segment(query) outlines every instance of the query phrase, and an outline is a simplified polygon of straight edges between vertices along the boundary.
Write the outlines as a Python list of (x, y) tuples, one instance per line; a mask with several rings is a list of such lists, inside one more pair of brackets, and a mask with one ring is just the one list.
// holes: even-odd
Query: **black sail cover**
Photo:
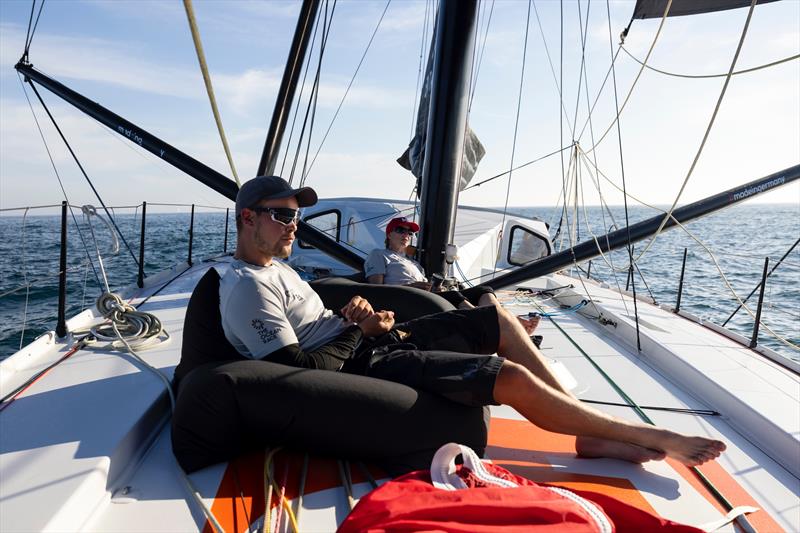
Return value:
[[(749, 6), (752, 0), (672, 0), (668, 16), (677, 16), (697, 14), (731, 9)], [(662, 18), (669, 0), (637, 0), (632, 19)], [(777, 0), (758, 0), (757, 4), (764, 4)]]
[[(433, 45), (431, 45), (421, 92), (416, 124), (415, 134), (405, 152), (396, 160), (402, 167), (410, 171), (417, 179), (417, 196), (419, 197), (421, 189), (420, 182), (422, 178), (425, 155), (426, 136), (430, 103), (431, 88), (433, 68)], [(464, 190), (476, 172), (478, 164), (485, 154), (485, 148), (471, 128), (467, 126), (459, 185), (459, 190)]]

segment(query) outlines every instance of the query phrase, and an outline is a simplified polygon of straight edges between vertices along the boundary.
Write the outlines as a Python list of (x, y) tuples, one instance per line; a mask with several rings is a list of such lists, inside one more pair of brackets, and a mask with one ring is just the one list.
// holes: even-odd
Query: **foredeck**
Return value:
[[(202, 528), (205, 520), (189, 500), (171, 453), (167, 420), (168, 406), (161, 381), (122, 354), (98, 347), (82, 350), (52, 370), (0, 414), (0, 480), (0, 530), (183, 531)], [(542, 322), (536, 333), (545, 336), (541, 351), (552, 360), (565, 383), (575, 382), (573, 390), (580, 399), (619, 403), (624, 401), (582, 350), (639, 405), (723, 411), (720, 417), (643, 409), (656, 424), (684, 432), (723, 438), (730, 447), (717, 462), (702, 468), (734, 505), (753, 504), (763, 510), (748, 516), (759, 531), (800, 530), (800, 483), (789, 465), (781, 465), (756, 446), (730, 422), (730, 416), (681, 375), (703, 374), (710, 380), (723, 379), (732, 366), (743, 366), (767, 380), (785, 380), (772, 389), (763, 381), (752, 380), (752, 391), (788, 396), (777, 411), (774, 425), (789, 424), (798, 401), (797, 376), (761, 359), (710, 330), (650, 305), (639, 304), (640, 317), (661, 330), (644, 331), (642, 354), (637, 354), (632, 336), (623, 333), (633, 325), (623, 314), (632, 311), (631, 302), (601, 287), (588, 286), (602, 310), (585, 308), (586, 314), (564, 314)], [(575, 458), (572, 439), (538, 430), (507, 406), (494, 408), (487, 455), (496, 462), (531, 479), (609, 493), (677, 521), (698, 525), (718, 519), (722, 514), (691, 471), (670, 461), (634, 465), (615, 460)], [(190, 476), (207, 504), (231, 530), (244, 531), (263, 514), (263, 458), (257, 455), (205, 469)], [(170, 376), (179, 357), (185, 307), (194, 284), (211, 264), (203, 262), (185, 271), (141, 308), (159, 316), (172, 337), (170, 344), (141, 353), (146, 360)], [(301, 531), (331, 531), (349, 512), (346, 495), (339, 482), (334, 461), (313, 461), (299, 519)], [(4, 365), (2, 380), (4, 391), (56, 360), (66, 347), (53, 343), (24, 364)], [(513, 313), (560, 309), (559, 300), (527, 300), (508, 293), (500, 296)], [(632, 420), (638, 418), (631, 407), (596, 405), (600, 409)], [(353, 469), (356, 499), (371, 488)], [(556, 275), (539, 282), (553, 287), (574, 281)], [(747, 378), (731, 394), (748, 403)], [(602, 325), (594, 318), (599, 311), (618, 326)], [(580, 295), (561, 293), (561, 302), (570, 306)], [(152, 279), (139, 297), (153, 293), (159, 286)], [(785, 429), (796, 442), (798, 432), (787, 425)], [(757, 409), (770, 416), (769, 405)], [(289, 478), (296, 479), (299, 473), (289, 469)], [(677, 362), (671, 365), (668, 351)], [(715, 365), (710, 357), (722, 358)]]

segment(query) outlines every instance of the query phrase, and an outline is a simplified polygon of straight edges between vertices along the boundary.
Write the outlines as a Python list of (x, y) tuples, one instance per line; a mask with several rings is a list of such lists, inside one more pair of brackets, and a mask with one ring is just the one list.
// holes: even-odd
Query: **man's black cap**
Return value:
[(239, 216), (243, 208), (251, 208), (263, 200), (296, 197), (299, 207), (306, 207), (316, 204), (318, 199), (316, 192), (310, 187), (293, 188), (283, 178), (276, 176), (258, 176), (244, 183), (238, 192), (236, 199), (235, 214)]

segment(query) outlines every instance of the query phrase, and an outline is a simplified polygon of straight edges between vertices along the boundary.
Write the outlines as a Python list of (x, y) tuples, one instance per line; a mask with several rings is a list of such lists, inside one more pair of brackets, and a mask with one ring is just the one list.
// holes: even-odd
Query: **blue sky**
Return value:
[[(215, 127), (195, 55), (182, 2), (149, 0), (139, 2), (50, 0), (46, 5), (31, 48), (31, 62), (43, 71), (227, 175), (231, 175)], [(426, 5), (425, 1), (393, 0), (338, 118), (306, 180), (323, 196), (374, 196), (408, 198), (414, 178), (394, 162), (409, 142)], [(194, 6), (222, 116), (240, 176), (246, 180), (255, 173), (299, 8), (298, 2), (195, 1)], [(542, 31), (532, 13), (514, 162), (521, 164), (569, 144), (572, 121), (580, 131), (587, 118), (586, 97), (577, 100), (581, 55), (578, 9), (586, 26), (586, 64), (590, 97), (593, 101), (610, 64), (609, 36), (605, 2), (564, 2), (564, 60), (560, 58), (560, 3), (540, 0), (536, 4)], [(709, 139), (680, 200), (684, 204), (800, 162), (800, 61), (733, 77)], [(629, 193), (647, 203), (671, 204), (684, 182), (722, 88), (723, 78), (687, 80), (644, 71), (621, 117), (625, 175)], [(43, 95), (101, 194), (109, 205), (130, 205), (143, 201), (228, 206), (227, 200), (115, 135), (43, 90)], [(13, 67), (22, 51), (30, 6), (28, 1), (0, 0), (0, 208), (59, 203), (62, 196)], [(475, 181), (506, 171), (510, 166), (528, 2), (500, 0), (494, 6), (470, 117), (471, 125), (488, 150)], [(720, 13), (668, 19), (649, 62), (662, 70), (692, 74), (727, 73), (747, 14), (747, 8)], [(311, 144), (314, 154), (387, 2), (338, 1), (322, 70), (318, 112)], [(786, 0), (757, 7), (736, 68), (747, 68), (800, 53), (800, 1)], [(514, 173), (510, 188), (506, 177), (461, 194), (462, 204), (485, 206), (519, 206), (556, 204), (562, 188), (561, 159), (553, 157)], [(38, 105), (33, 104), (73, 204), (97, 203)], [(596, 150), (597, 163), (609, 180), (621, 185), (618, 138), (614, 127)], [(647, 54), (660, 20), (635, 21), (625, 47), (641, 60)], [(596, 138), (613, 124), (614, 98), (607, 85), (591, 117)], [(621, 52), (616, 71), (620, 101), (627, 95), (639, 66)], [(629, 20), (633, 2), (610, 3), (613, 44)], [(795, 184), (755, 201), (800, 203), (800, 187)], [(547, 44), (557, 79), (563, 64), (565, 122), (560, 123), (558, 91), (543, 42)], [(585, 170), (582, 177), (584, 202), (597, 205), (599, 194)], [(603, 179), (599, 186), (607, 202), (620, 205), (623, 196)], [(579, 141), (586, 151), (592, 145), (589, 125)], [(493, 2), (485, 1), (483, 22)], [(478, 47), (484, 43), (482, 24)]]

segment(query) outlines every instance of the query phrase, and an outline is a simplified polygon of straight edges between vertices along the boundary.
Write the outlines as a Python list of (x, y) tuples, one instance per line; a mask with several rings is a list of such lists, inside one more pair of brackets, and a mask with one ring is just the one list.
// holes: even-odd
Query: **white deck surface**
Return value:
[[(171, 454), (165, 417), (167, 409), (162, 382), (121, 354), (90, 347), (53, 369), (0, 414), (0, 531), (188, 531), (202, 525), (203, 519), (188, 501)], [(799, 460), (800, 388), (798, 377), (707, 329), (652, 306), (639, 305), (640, 316), (654, 327), (642, 327), (643, 355), (636, 355), (632, 326), (619, 295), (595, 286), (588, 286), (605, 317), (617, 321), (617, 327), (603, 326), (591, 317), (596, 310), (556, 317), (557, 324), (640, 405), (717, 409), (724, 414), (720, 418), (647, 410), (655, 423), (683, 432), (714, 436), (725, 440), (730, 448), (718, 461), (786, 531), (800, 531), (800, 483), (794, 474), (798, 462), (781, 464), (768, 456), (789, 453), (788, 460)], [(641, 467), (617, 461), (578, 459), (571, 455), (559, 454), (546, 458), (552, 467), (566, 471), (629, 478), (654, 508), (668, 518), (697, 525), (718, 518), (719, 514), (663, 461)], [(173, 338), (169, 344), (141, 355), (170, 376), (179, 358), (183, 318), (191, 289), (209, 264), (201, 264), (186, 272), (141, 309), (158, 314)], [(553, 323), (544, 319), (536, 333), (544, 335), (543, 354), (562, 363), (577, 384), (574, 391), (579, 398), (617, 402), (622, 398)], [(303, 531), (329, 529), (347, 514), (342, 489), (306, 496), (300, 523)], [(4, 392), (59, 357), (65, 347), (53, 344), (40, 355), (32, 355), (16, 372), (6, 363), (2, 383)], [(213, 499), (225, 465), (219, 465), (191, 475), (205, 499)], [(596, 406), (621, 417), (637, 419), (631, 408)], [(493, 417), (520, 418), (512, 409), (493, 407)], [(511, 306), (513, 312), (528, 312), (531, 306)], [(731, 417), (742, 416), (748, 423), (731, 424)], [(554, 277), (550, 286), (564, 285), (565, 278)], [(557, 310), (554, 299), (546, 303), (547, 310)], [(580, 299), (567, 297), (563, 302), (571, 306)], [(755, 429), (746, 427), (751, 423), (762, 424)]]

